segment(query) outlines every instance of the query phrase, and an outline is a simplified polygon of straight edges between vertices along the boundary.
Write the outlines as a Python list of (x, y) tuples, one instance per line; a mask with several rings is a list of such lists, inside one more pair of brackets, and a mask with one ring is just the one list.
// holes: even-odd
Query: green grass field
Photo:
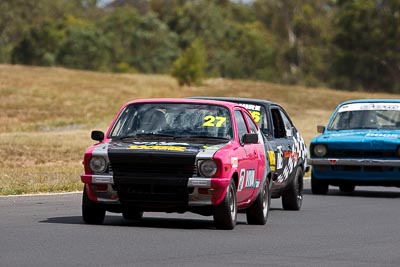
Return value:
[(128, 101), (141, 98), (205, 96), (224, 96), (247, 97), (266, 99), (279, 103), (284, 107), (307, 142), (316, 134), (316, 124), (325, 124), (336, 105), (343, 101), (358, 98), (399, 98), (399, 95), (380, 94), (361, 92), (347, 92), (324, 88), (308, 88), (242, 80), (212, 79), (206, 80), (202, 86), (190, 87), (180, 87), (174, 78), (161, 75), (117, 74), (70, 70), (59, 68), (45, 68), (7, 65), (0, 65), (0, 158), (0, 195), (74, 191), (83, 189), (79, 175), (83, 172), (82, 160), (85, 149), (94, 142), (90, 138), (91, 130), (96, 129), (105, 131), (108, 125), (122, 104)]

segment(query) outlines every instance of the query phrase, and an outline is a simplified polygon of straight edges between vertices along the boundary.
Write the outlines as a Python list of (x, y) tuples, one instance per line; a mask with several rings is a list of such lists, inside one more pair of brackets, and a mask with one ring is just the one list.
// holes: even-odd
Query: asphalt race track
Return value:
[(80, 212), (81, 194), (71, 194), (40, 196), (0, 197), (0, 266), (176, 266), (391, 266), (396, 267), (400, 266), (400, 188), (370, 187), (357, 187), (354, 194), (347, 195), (331, 188), (328, 196), (315, 196), (310, 193), (309, 180), (306, 186), (302, 211), (282, 211), (280, 200), (272, 200), (272, 209), (266, 226), (251, 226), (246, 224), (245, 214), (240, 214), (238, 224), (233, 231), (215, 230), (211, 217), (203, 217), (188, 213), (184, 214), (145, 213), (143, 220), (137, 223), (124, 221), (121, 215), (108, 213), (104, 226), (83, 225)]

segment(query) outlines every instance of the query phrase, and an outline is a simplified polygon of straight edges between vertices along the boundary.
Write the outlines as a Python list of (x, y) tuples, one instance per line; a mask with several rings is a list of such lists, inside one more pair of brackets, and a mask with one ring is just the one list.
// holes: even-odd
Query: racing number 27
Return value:
[(220, 127), (225, 123), (226, 119), (225, 117), (215, 116), (209, 115), (204, 117), (204, 121), (203, 126), (212, 127)]

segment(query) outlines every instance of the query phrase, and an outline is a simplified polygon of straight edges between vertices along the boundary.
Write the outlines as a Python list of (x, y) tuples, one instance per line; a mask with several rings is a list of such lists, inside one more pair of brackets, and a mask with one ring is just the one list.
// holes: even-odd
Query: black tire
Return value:
[(353, 193), (355, 190), (355, 185), (347, 184), (342, 184), (344, 185), (339, 185), (339, 190), (345, 193)]
[(214, 214), (213, 216), (215, 225), (217, 229), (228, 230), (232, 230), (236, 226), (237, 216), (237, 208), (236, 187), (234, 182), (231, 178), (230, 184), (227, 189), (225, 196), (222, 202), (215, 207)]
[(88, 224), (102, 224), (105, 218), (106, 209), (102, 208), (98, 203), (93, 202), (88, 198), (86, 190), (86, 186), (85, 186), (83, 191), (82, 206), (82, 217), (84, 222)]
[(286, 190), (283, 192), (282, 197), (282, 205), (284, 210), (296, 210), (296, 211), (301, 209), (303, 198), (303, 171), (301, 167), (298, 167), (296, 171), (295, 176), (292, 182), (288, 185)]
[(125, 220), (138, 220), (142, 219), (143, 215), (143, 213), (144, 212), (133, 209), (126, 209), (122, 211), (122, 215)]
[(320, 195), (326, 195), (328, 192), (329, 188), (329, 184), (321, 179), (315, 178), (315, 177), (311, 172), (311, 190), (313, 194)]
[(261, 190), (257, 197), (250, 207), (246, 210), (246, 216), (248, 224), (253, 225), (265, 225), (267, 222), (269, 211), (270, 209), (271, 197), (268, 178), (266, 178), (264, 185), (261, 189)]

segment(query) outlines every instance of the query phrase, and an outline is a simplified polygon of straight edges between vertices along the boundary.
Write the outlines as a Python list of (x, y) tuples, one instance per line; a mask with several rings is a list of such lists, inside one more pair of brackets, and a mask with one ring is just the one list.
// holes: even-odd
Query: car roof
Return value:
[(242, 107), (240, 106), (235, 103), (209, 99), (211, 100), (205, 99), (199, 99), (179, 98), (148, 98), (144, 99), (139, 99), (127, 102), (123, 105), (126, 106), (131, 104), (140, 103), (185, 103), (210, 104), (223, 106), (231, 108), (236, 107)]
[(192, 99), (205, 99), (216, 100), (232, 102), (248, 103), (255, 104), (278, 105), (279, 107), (280, 105), (272, 101), (261, 99), (249, 98), (229, 97), (222, 97), (202, 96), (196, 96), (194, 97), (189, 97)]

